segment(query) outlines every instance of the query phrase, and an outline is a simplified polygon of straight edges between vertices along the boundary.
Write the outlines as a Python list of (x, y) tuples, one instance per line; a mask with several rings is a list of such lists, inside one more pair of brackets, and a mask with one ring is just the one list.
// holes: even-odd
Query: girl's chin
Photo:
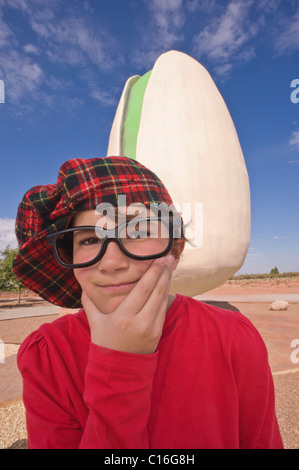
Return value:
[(101, 312), (105, 314), (109, 314), (113, 312), (121, 303), (125, 298), (127, 296), (125, 295), (121, 296), (118, 296), (114, 298), (110, 299), (106, 299), (106, 301), (102, 301), (105, 299), (101, 299), (101, 301), (94, 301), (95, 304)]

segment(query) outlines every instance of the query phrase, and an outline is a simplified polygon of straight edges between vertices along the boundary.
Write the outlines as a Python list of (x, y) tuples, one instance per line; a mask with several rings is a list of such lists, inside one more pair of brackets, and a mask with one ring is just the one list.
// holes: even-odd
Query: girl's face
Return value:
[[(122, 252), (116, 243), (112, 242), (108, 244), (107, 249), (103, 257), (98, 263), (86, 268), (74, 269), (74, 274), (82, 289), (98, 308), (101, 312), (108, 314), (115, 310), (118, 306), (126, 297), (147, 270), (154, 260), (135, 260), (128, 257)], [(78, 213), (73, 220), (73, 227), (87, 225), (96, 226), (97, 222), (104, 216), (95, 213), (95, 210), (89, 210)], [(175, 269), (178, 263), (180, 254), (184, 247), (184, 243), (181, 238), (181, 242), (175, 242), (172, 252), (176, 259)], [(76, 256), (76, 243), (74, 239), (74, 261)]]

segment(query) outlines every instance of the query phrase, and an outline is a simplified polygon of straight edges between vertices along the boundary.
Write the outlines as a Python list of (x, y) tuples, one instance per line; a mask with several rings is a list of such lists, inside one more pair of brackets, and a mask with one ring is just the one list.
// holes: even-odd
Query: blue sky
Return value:
[(158, 56), (168, 50), (175, 49), (191, 55), (208, 69), (227, 104), (237, 130), (247, 166), (251, 189), (252, 217), (251, 242), (245, 262), (239, 273), (269, 272), (276, 265), (280, 272), (299, 270), (299, 2), (290, 0), (228, 0), (71, 0), (0, 0), (0, 79), (5, 85), (5, 101), (0, 97), (0, 141), (1, 169), (0, 204), (0, 250), (7, 245), (16, 246), (13, 229), (18, 204), (26, 190), (35, 185), (56, 182), (58, 169), (65, 160), (76, 157), (87, 158), (106, 155), (110, 129), (124, 84), (129, 76), (143, 74), (152, 68)]

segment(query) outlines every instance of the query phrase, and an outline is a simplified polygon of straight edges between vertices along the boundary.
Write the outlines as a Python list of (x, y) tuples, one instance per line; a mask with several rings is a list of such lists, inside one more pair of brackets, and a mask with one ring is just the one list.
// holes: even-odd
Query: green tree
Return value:
[(17, 253), (17, 249), (13, 249), (8, 245), (4, 250), (0, 250), (0, 291), (19, 292), (19, 301), (20, 303), (20, 298), (22, 285), (14, 275), (13, 266), (13, 261)]
[(270, 275), (274, 275), (279, 274), (279, 271), (277, 267), (275, 266), (272, 270), (271, 268)]

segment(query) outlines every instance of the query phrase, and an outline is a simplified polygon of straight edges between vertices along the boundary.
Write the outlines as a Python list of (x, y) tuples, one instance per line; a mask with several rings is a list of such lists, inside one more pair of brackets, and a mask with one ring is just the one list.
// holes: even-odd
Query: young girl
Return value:
[[(180, 226), (180, 218), (165, 187), (155, 174), (136, 161), (123, 157), (102, 158), (70, 160), (61, 166), (56, 184), (35, 187), (28, 191), (20, 204), (16, 223), (19, 251), (14, 264), (15, 273), (24, 285), (52, 303), (66, 307), (84, 307), (78, 313), (64, 316), (53, 322), (43, 325), (26, 339), (19, 350), (18, 363), (23, 379), (23, 398), (26, 409), (29, 448), (175, 449), (218, 448), (283, 448), (275, 414), (273, 383), (264, 343), (253, 325), (241, 313), (216, 308), (184, 296), (169, 294), (172, 273), (178, 264), (185, 242)], [(144, 212), (135, 215), (140, 206)]]

